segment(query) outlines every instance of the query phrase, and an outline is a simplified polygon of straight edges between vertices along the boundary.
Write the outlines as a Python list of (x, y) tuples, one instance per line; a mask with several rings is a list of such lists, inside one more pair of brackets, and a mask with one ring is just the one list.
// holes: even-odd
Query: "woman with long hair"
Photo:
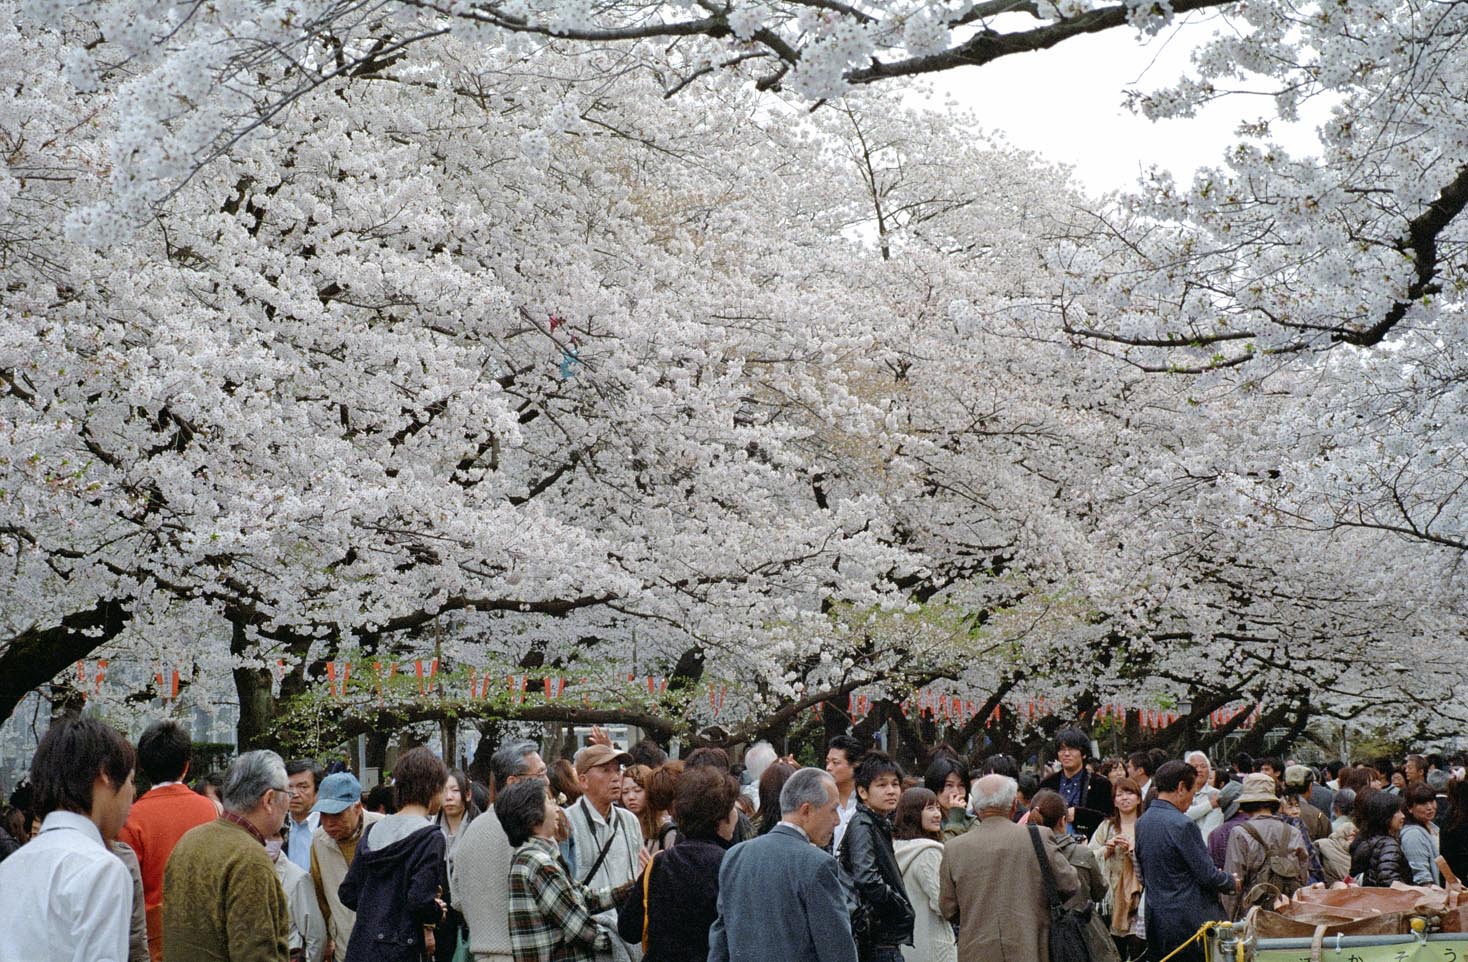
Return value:
[(1440, 850), (1439, 830), (1435, 822), (1437, 807), (1435, 791), (1424, 782), (1413, 782), (1406, 787), (1402, 803), (1405, 820), (1398, 837), (1401, 848), (1411, 870), (1411, 885), (1441, 885), (1441, 878), (1436, 863)]
[(1445, 789), (1448, 802), (1448, 816), (1440, 836), (1440, 850), (1449, 867), (1460, 880), (1468, 876), (1468, 780), (1454, 778)]
[[(646, 804), (649, 816), (643, 823), (644, 838), (650, 855), (671, 847), (680, 838), (674, 811), (684, 771), (684, 763), (680, 760), (669, 760), (651, 771), (646, 778)], [(648, 834), (650, 824), (652, 832)]]
[[(445, 856), (452, 851), (470, 823), (481, 813), (474, 799), (470, 780), (465, 772), (456, 769), (451, 771), (445, 785), (444, 797), (436, 821), (445, 838)], [(457, 953), (460, 942), (467, 942), (467, 933), (462, 914), (450, 904), (445, 919), (435, 930), (435, 962), (451, 962)], [(452, 903), (451, 894), (446, 888), (443, 897), (444, 903)]]
[(1142, 807), (1140, 787), (1132, 777), (1117, 779), (1113, 786), (1114, 813), (1100, 823), (1090, 842), (1090, 848), (1104, 868), (1107, 877), (1110, 903), (1109, 930), (1122, 960), (1139, 960), (1145, 958), (1146, 944), (1140, 909), (1143, 887), (1134, 856), (1136, 826)]
[(469, 778), (463, 771), (455, 769), (451, 771), (445, 785), (444, 799), (436, 820), (445, 837), (446, 851), (451, 851), (469, 823), (481, 813), (474, 800)]
[(1357, 810), (1358, 837), (1351, 847), (1351, 873), (1362, 886), (1388, 887), (1395, 881), (1410, 882), (1411, 870), (1401, 849), (1398, 834), (1405, 818), (1399, 797), (1384, 790), (1375, 790), (1358, 795)]
[(970, 776), (968, 766), (954, 753), (940, 750), (935, 752), (932, 760), (924, 774), (923, 786), (936, 796), (939, 804), (944, 808), (943, 834), (945, 838), (953, 838), (963, 834), (978, 820), (967, 812), (967, 800)]
[(943, 851), (943, 823), (946, 811), (938, 795), (925, 787), (912, 787), (903, 792), (895, 812), (893, 827), (894, 851), (908, 899), (914, 910), (913, 946), (901, 946), (904, 962), (957, 962), (957, 948), (953, 928), (942, 915), (940, 897), (940, 867)]
[(561, 806), (567, 807), (577, 801), (582, 794), (577, 773), (570, 760), (562, 758), (556, 760), (548, 766), (547, 776), (553, 795)]
[(620, 802), (623, 807), (637, 816), (644, 841), (652, 840), (656, 832), (656, 824), (647, 802), (647, 781), (653, 769), (643, 764), (632, 764), (623, 769)]

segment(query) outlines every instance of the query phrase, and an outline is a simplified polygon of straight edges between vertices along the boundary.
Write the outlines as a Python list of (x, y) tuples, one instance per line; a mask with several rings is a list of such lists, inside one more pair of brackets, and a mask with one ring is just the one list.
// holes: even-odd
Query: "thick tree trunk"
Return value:
[(118, 635), (128, 623), (130, 615), (119, 601), (100, 601), (93, 608), (66, 616), (60, 624), (46, 629), (31, 628), (9, 639), (0, 653), (0, 721), (7, 720), (27, 694), (44, 685)]
[[(241, 666), (234, 669), (233, 674), (239, 705), (239, 717), (237, 725), (237, 744), (240, 752), (275, 747), (270, 730), (276, 707), (272, 691), (272, 679), (268, 669)], [(231, 653), (237, 658), (246, 654), (249, 646), (246, 623), (241, 617), (232, 618)]]
[(379, 782), (385, 778), (386, 772), (387, 751), (390, 740), (390, 732), (374, 730), (366, 733), (365, 738), (366, 751), (364, 765), (379, 770)]

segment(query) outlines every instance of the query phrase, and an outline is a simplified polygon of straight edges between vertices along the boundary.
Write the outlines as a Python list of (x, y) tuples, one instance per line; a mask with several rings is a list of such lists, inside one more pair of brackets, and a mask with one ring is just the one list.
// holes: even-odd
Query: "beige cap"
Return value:
[(632, 756), (626, 752), (615, 748), (597, 744), (584, 747), (576, 754), (574, 764), (578, 774), (584, 774), (591, 769), (614, 762), (625, 765), (633, 762)]
[(1273, 803), (1278, 804), (1280, 800), (1277, 794), (1275, 781), (1272, 776), (1261, 773), (1247, 774), (1243, 781), (1243, 790), (1237, 800), (1240, 806), (1257, 803)]

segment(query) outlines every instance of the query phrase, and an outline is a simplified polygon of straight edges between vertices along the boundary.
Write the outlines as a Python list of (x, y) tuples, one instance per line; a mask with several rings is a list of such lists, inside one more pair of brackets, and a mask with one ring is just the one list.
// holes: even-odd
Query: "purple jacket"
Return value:
[(1224, 868), (1228, 840), (1233, 828), (1247, 820), (1249, 815), (1244, 812), (1240, 811), (1212, 830), (1207, 840), (1209, 854), (1214, 864), (1220, 869)]

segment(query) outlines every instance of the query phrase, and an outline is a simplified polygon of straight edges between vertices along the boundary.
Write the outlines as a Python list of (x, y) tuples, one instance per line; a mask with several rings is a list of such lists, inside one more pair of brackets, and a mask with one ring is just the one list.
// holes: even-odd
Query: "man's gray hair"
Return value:
[(776, 751), (769, 742), (761, 740), (753, 745), (746, 753), (744, 757), (745, 769), (756, 782), (764, 772), (777, 758)]
[(281, 756), (270, 750), (257, 750), (241, 754), (230, 767), (224, 779), (221, 789), (221, 804), (226, 811), (241, 815), (251, 812), (258, 806), (261, 796), (268, 790), (285, 791), (288, 783), (285, 764)]
[(497, 791), (501, 791), (507, 786), (509, 778), (526, 774), (529, 765), (525, 758), (539, 751), (539, 747), (535, 742), (528, 740), (514, 740), (505, 743), (498, 748), (491, 757), (490, 765)]
[(837, 791), (835, 780), (830, 774), (822, 769), (811, 767), (804, 767), (792, 774), (783, 787), (780, 796), (780, 808), (782, 816), (799, 810), (802, 805), (807, 804), (817, 807), (822, 807), (828, 804)]
[[(1019, 783), (1013, 778), (990, 773), (974, 781), (972, 788), (971, 807), (976, 813), (988, 810), (1010, 810), (1016, 801)], [(985, 791), (981, 788), (987, 781), (989, 790)]]

